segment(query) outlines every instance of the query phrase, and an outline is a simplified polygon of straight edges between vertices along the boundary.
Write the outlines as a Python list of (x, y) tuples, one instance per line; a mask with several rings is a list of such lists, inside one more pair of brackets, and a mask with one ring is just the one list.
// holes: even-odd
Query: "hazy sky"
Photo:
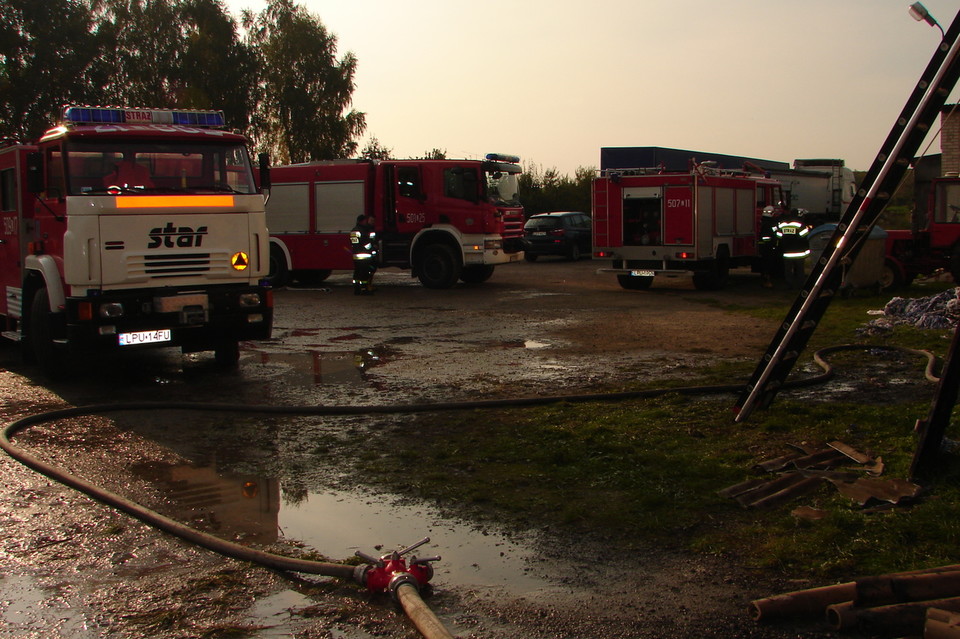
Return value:
[[(569, 3), (552, 0), (489, 0), (471, 3), (446, 0), (299, 0), (338, 40), (338, 57), (351, 50), (358, 60), (353, 108), (367, 113), (367, 131), (361, 145), (374, 136), (397, 157), (419, 156), (434, 148), (446, 150), (448, 157), (475, 158), (493, 151), (520, 155), (523, 161), (572, 175), (578, 166), (598, 166), (601, 146), (651, 146), (674, 147), (791, 162), (797, 158), (842, 158), (851, 169), (868, 169), (939, 42), (940, 31), (908, 16), (908, 0), (605, 0)], [(924, 4), (946, 30), (960, 11), (958, 0), (927, 0)], [(238, 16), (242, 9), (262, 10), (264, 0), (226, 0), (227, 7)], [(939, 151), (939, 138), (932, 138), (931, 153)]]

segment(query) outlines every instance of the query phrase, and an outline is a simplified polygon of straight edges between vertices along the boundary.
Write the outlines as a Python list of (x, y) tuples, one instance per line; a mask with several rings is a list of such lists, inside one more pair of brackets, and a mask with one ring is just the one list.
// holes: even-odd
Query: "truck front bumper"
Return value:
[(150, 347), (177, 346), (188, 352), (214, 349), (219, 345), (233, 341), (268, 339), (271, 335), (273, 314), (271, 289), (259, 286), (224, 286), (201, 289), (180, 288), (120, 291), (108, 291), (82, 298), (66, 298), (66, 342), (72, 350), (134, 349)]

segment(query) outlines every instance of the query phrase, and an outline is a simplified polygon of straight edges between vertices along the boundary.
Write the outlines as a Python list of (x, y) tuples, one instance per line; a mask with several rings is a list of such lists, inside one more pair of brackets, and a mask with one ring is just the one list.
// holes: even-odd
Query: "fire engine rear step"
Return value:
[(933, 56), (850, 204), (842, 217), (832, 238), (814, 266), (801, 291), (735, 405), (736, 422), (747, 420), (754, 408), (769, 406), (789, 374), (842, 282), (842, 267), (854, 260), (879, 216), (899, 185), (960, 75), (960, 46), (957, 41), (960, 30), (960, 11)]

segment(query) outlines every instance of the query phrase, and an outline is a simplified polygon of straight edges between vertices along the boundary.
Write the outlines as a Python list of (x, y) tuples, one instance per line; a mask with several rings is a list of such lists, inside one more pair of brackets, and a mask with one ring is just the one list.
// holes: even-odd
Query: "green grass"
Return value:
[[(927, 414), (935, 388), (906, 397), (885, 393), (883, 373), (872, 358), (856, 351), (834, 355), (837, 366), (859, 377), (876, 377), (877, 392), (819, 401), (815, 393), (802, 400), (783, 392), (767, 410), (757, 410), (745, 424), (733, 423), (734, 394), (691, 396), (672, 394), (641, 400), (559, 404), (494, 411), (481, 410), (417, 415), (401, 436), (394, 431), (388, 445), (377, 446), (377, 455), (359, 457), (358, 468), (368, 482), (440, 503), (463, 513), (500, 522), (616, 538), (621, 546), (656, 544), (694, 551), (729, 553), (758, 568), (826, 578), (903, 570), (960, 562), (960, 462), (947, 456), (935, 470), (927, 495), (916, 504), (875, 512), (861, 509), (828, 485), (790, 504), (765, 511), (743, 509), (717, 491), (749, 478), (754, 463), (786, 453), (790, 444), (822, 445), (835, 439), (884, 458), (887, 478), (907, 478), (916, 444), (913, 423)], [(803, 359), (824, 346), (847, 343), (929, 349), (942, 357), (953, 333), (900, 327), (888, 335), (859, 338), (855, 330), (871, 319), (866, 311), (883, 307), (889, 296), (836, 300), (812, 338)], [(727, 384), (747, 380), (757, 362), (724, 362), (693, 373), (680, 385)], [(728, 311), (782, 319), (791, 300)], [(823, 520), (805, 521), (790, 514), (796, 505), (811, 505), (825, 512)], [(922, 297), (943, 290), (947, 285), (909, 289), (908, 297)], [(905, 368), (920, 379), (925, 362), (919, 357)]]

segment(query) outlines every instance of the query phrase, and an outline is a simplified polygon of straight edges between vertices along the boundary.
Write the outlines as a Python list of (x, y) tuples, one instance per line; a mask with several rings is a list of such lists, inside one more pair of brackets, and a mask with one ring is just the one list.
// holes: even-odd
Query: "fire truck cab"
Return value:
[(219, 364), (237, 364), (240, 340), (269, 339), (272, 322), (272, 293), (258, 281), (267, 273), (267, 235), (263, 196), (257, 189), (244, 137), (224, 130), (223, 112), (81, 107), (67, 107), (60, 125), (49, 130), (36, 144), (9, 144), (0, 150), (0, 275), (4, 293), (0, 308), (3, 336), (22, 343), (26, 356), (36, 358), (49, 375), (63, 375), (73, 354), (172, 346), (188, 351), (213, 350)]
[(599, 271), (616, 274), (622, 288), (641, 291), (650, 287), (656, 275), (675, 276), (692, 272), (694, 286), (699, 289), (716, 289), (723, 285), (731, 268), (758, 265), (761, 213), (766, 206), (779, 206), (783, 199), (779, 181), (742, 172), (713, 169), (703, 163), (686, 172), (667, 172), (660, 169), (618, 169), (605, 171), (593, 181), (593, 258), (610, 259), (613, 266)]
[(522, 171), (515, 156), (490, 155), (486, 160), (341, 160), (272, 167), (270, 197), (266, 206), (271, 237), (271, 280), (277, 287), (293, 277), (303, 282), (322, 281), (334, 270), (352, 269), (349, 233), (359, 215), (373, 216), (379, 245), (378, 266), (408, 269), (426, 288), (447, 289), (460, 281), (475, 284), (487, 281), (497, 265), (523, 260), (523, 209), (517, 198), (517, 175)]

